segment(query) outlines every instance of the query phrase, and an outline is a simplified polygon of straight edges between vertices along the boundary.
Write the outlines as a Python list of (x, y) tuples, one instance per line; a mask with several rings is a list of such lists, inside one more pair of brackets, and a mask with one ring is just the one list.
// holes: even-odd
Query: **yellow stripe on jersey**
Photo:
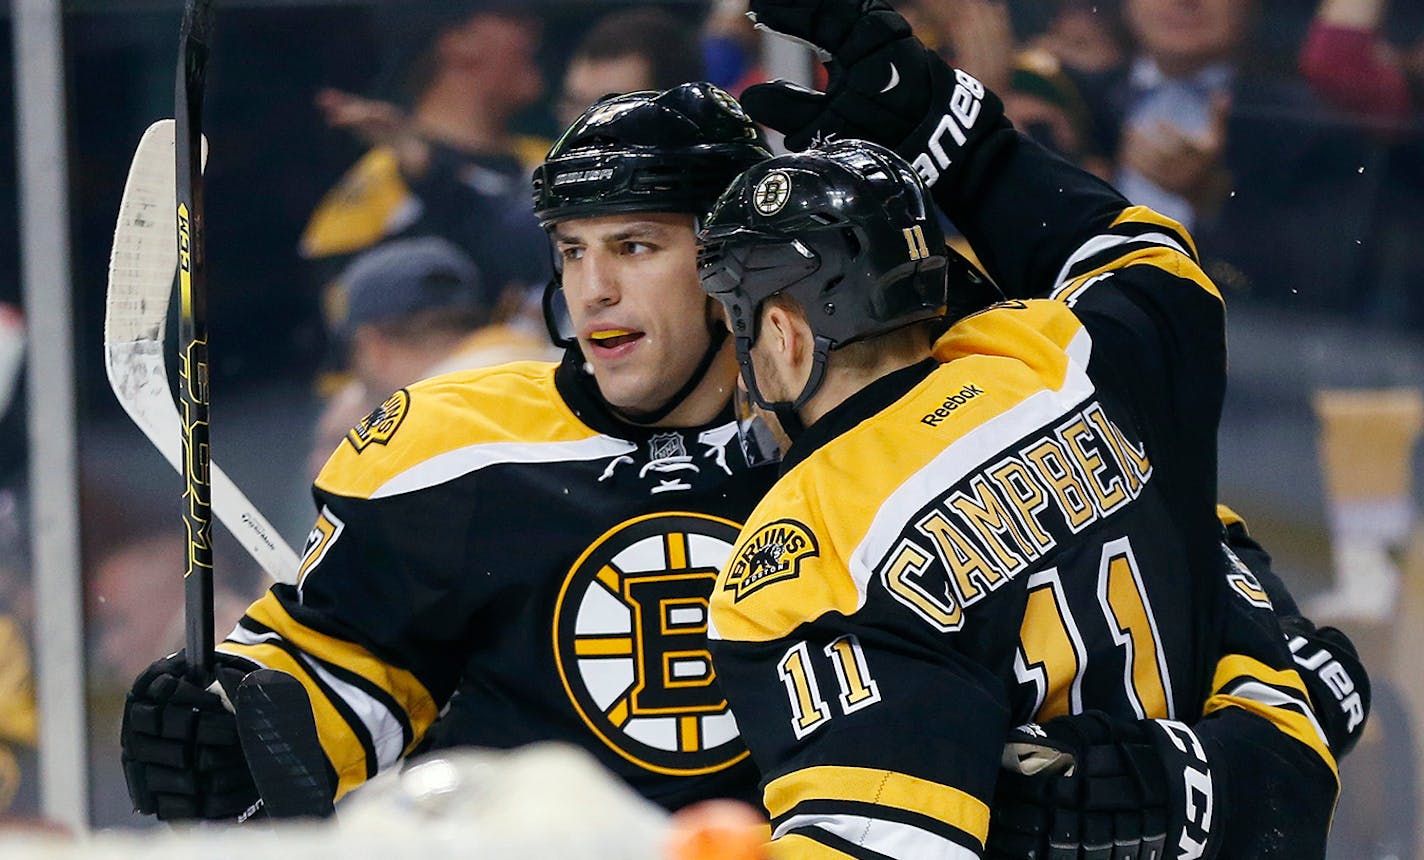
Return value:
[(853, 856), (837, 850), (808, 837), (793, 833), (782, 837), (764, 847), (765, 855), (769, 860), (857, 860)]
[(1212, 685), (1213, 693), (1202, 708), (1205, 715), (1226, 707), (1236, 707), (1270, 721), (1277, 729), (1313, 750), (1329, 767), (1339, 781), (1337, 764), (1317, 726), (1310, 718), (1290, 708), (1273, 705), (1244, 696), (1223, 693), (1223, 689), (1237, 679), (1250, 678), (1271, 686), (1287, 688), (1297, 693), (1301, 704), (1309, 708), (1310, 700), (1304, 684), (1294, 669), (1278, 670), (1250, 657), (1232, 654), (1224, 657), (1218, 662)]
[(366, 780), (368, 771), (366, 753), (355, 732), (323, 692), (304, 666), (283, 649), (273, 644), (244, 644), (227, 641), (218, 646), (220, 652), (250, 659), (265, 667), (288, 673), (301, 682), (310, 698), (320, 743), (327, 758), (337, 775), (336, 799), (340, 798)]
[(1129, 223), (1149, 224), (1158, 226), (1172, 233), (1173, 237), (1183, 243), (1190, 251), (1194, 257), (1200, 257), (1193, 238), (1182, 224), (1147, 207), (1141, 206), (1130, 206), (1122, 211), (1113, 222), (1112, 226), (1116, 227)]
[(339, 666), (361, 677), (374, 686), (384, 691), (405, 710), (413, 732), (410, 748), (417, 744), (439, 714), (432, 695), (413, 674), (382, 661), (360, 646), (311, 629), (293, 618), (270, 590), (247, 610), (248, 617), (272, 629), (298, 649), (322, 661)]
[(817, 800), (839, 800), (873, 804), (917, 813), (953, 826), (983, 843), (987, 836), (989, 824), (989, 808), (984, 802), (957, 788), (893, 771), (866, 768), (835, 766), (816, 766), (795, 771), (772, 781), (765, 788), (764, 803), (773, 819), (786, 814), (802, 802)]
[[(1063, 389), (1069, 370), (1068, 346), (1084, 329), (1066, 305), (1044, 300), (1008, 303), (957, 323), (936, 345), (935, 357), (944, 363), (897, 403), (822, 447), (782, 477), (750, 517), (713, 593), (713, 624), (717, 638), (735, 641), (771, 642), (790, 634), (798, 625), (831, 611), (851, 615), (864, 602), (866, 582), (856, 582), (850, 572), (850, 558), (888, 498), (925, 466), (973, 430), (1024, 405), (1035, 394)], [(802, 524), (817, 540), (817, 554), (799, 558), (800, 572), (757, 589), (728, 590), (732, 572), (746, 545), (787, 511), (801, 511), (818, 520)], [(979, 393), (949, 413), (951, 417), (930, 425), (922, 419), (944, 405), (946, 398), (972, 385)], [(1044, 423), (1037, 417), (1021, 431), (1029, 432)], [(856, 475), (853, 489), (845, 485), (846, 475)], [(835, 505), (821, 503), (833, 497)]]
[(1239, 524), (1245, 529), (1245, 523), (1243, 518), (1233, 510), (1223, 504), (1218, 504), (1216, 508), (1219, 521), (1226, 527)]
[(516, 443), (529, 446), (550, 442), (574, 442), (599, 436), (577, 418), (554, 391), (554, 363), (518, 362), (496, 367), (460, 371), (424, 380), (408, 387), (409, 399), (401, 425), (390, 434), (386, 444), (369, 444), (359, 451), (348, 441), (343, 441), (315, 481), (318, 489), (348, 497), (369, 498), (394, 477), (437, 456), (462, 448), (490, 443)]
[(1180, 278), (1194, 282), (1206, 292), (1219, 300), (1221, 296), (1217, 287), (1195, 261), (1175, 250), (1164, 246), (1152, 246), (1139, 248), (1074, 278), (1054, 292), (1054, 300), (1071, 304), (1078, 294), (1099, 276), (1107, 272), (1120, 271), (1132, 266), (1148, 265)]

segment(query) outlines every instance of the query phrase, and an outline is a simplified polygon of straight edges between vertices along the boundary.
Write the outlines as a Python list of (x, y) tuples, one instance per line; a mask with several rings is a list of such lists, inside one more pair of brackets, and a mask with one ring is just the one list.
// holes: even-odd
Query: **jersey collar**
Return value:
[(800, 434), (781, 461), (781, 473), (785, 474), (821, 447), (853, 428), (866, 419), (882, 411), (901, 398), (927, 377), (940, 364), (931, 357), (917, 363), (890, 373), (874, 381), (833, 408)]

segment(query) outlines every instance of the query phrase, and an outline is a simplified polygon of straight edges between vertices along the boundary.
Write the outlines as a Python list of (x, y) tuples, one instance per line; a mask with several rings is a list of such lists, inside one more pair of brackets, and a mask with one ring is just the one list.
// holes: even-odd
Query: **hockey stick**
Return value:
[(254, 781), (267, 813), (272, 818), (314, 817), (325, 818), (334, 814), (333, 790), (326, 760), (317, 732), (309, 695), (299, 680), (287, 673), (269, 669), (259, 669), (248, 674), (240, 683), (233, 701), (240, 741)]
[[(212, 20), (212, 0), (185, 0), (175, 92), (175, 147), (180, 306), (179, 339), (185, 494), (184, 520), (188, 538), (188, 566), (184, 582), (187, 656), (197, 679), (205, 685), (215, 674), (209, 467), (209, 371), (207, 358), (205, 229), (202, 161), (202, 106)], [(264, 668), (244, 677), (233, 701), (243, 754), (269, 815), (274, 817), (325, 816), (333, 812), (327, 766), (307, 692), (294, 676)]]
[[(105, 363), (111, 387), (126, 412), (175, 470), (180, 471), (180, 416), (170, 389), (164, 357), (165, 327), (179, 258), (175, 217), (175, 121), (162, 119), (146, 130), (135, 153), (124, 190), (110, 261), (105, 327)], [(242, 683), (233, 706), (239, 713), (239, 735), (268, 815), (274, 817), (330, 815), (331, 792), (306, 693), (292, 677), (264, 671)], [(279, 581), (295, 583), (299, 558), (215, 461), (210, 463), (213, 510), (259, 564)]]
[[(106, 370), (112, 390), (126, 412), (175, 470), (183, 470), (180, 455), (180, 418), (170, 387), (163, 353), (169, 304), (179, 260), (175, 222), (174, 120), (161, 120), (146, 130), (135, 153), (124, 190), (110, 260), (104, 336)], [(300, 558), (215, 461), (209, 464), (213, 511), (263, 569), (280, 582), (295, 583)]]
[(215, 667), (209, 461), (209, 370), (207, 356), (204, 186), (202, 179), (202, 110), (212, 13), (211, 0), (186, 0), (180, 34), (180, 46), (175, 88), (175, 152), (180, 304), (178, 344), (184, 489), (183, 519), (187, 538), (187, 565), (184, 576), (185, 614), (185, 642), (189, 664), (198, 680), (205, 684), (213, 677)]

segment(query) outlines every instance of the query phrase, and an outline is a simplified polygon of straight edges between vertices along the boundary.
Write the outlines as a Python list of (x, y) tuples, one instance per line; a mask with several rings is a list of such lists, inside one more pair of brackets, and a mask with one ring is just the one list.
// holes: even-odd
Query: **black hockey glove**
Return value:
[(1312, 707), (1324, 732), (1332, 753), (1338, 760), (1352, 750), (1363, 733), (1371, 705), (1371, 682), (1352, 642), (1344, 633), (1333, 627), (1316, 628), (1308, 619), (1300, 616), (1279, 616), (1279, 622), (1286, 635), (1293, 657), (1311, 700)]
[(1203, 748), (1190, 728), (1175, 722), (1152, 720), (1125, 721), (1094, 711), (1015, 728), (1006, 744), (992, 809), (985, 858), (1034, 858), (1038, 860), (1130, 860), (1141, 857), (1193, 856), (1209, 860), (1218, 852), (1212, 812), (1224, 802)]
[[(122, 763), (129, 792), (137, 813), (154, 814), (163, 821), (240, 819), (251, 815), (259, 796), (241, 749), (235, 717), (218, 695), (195, 685), (186, 678), (189, 667), (183, 651), (153, 663), (136, 680), (125, 702), (121, 732)], [(246, 671), (218, 662), (218, 681), (231, 696)]]
[(911, 162), (929, 186), (963, 169), (959, 153), (987, 132), (1008, 126), (1000, 99), (967, 73), (952, 68), (914, 36), (907, 21), (882, 0), (750, 0), (750, 12), (758, 26), (811, 45), (826, 63), (829, 75), (827, 92), (821, 93), (781, 81), (747, 87), (739, 101), (755, 120), (786, 135), (787, 148), (801, 150), (826, 137), (860, 138), (890, 147)]

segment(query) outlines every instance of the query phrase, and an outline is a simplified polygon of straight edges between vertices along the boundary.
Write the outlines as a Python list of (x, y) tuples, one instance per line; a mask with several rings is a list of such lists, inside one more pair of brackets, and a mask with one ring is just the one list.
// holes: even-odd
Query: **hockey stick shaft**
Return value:
[(180, 359), (180, 401), (182, 416), (184, 499), (183, 518), (188, 542), (184, 584), (185, 604), (185, 646), (196, 680), (206, 685), (214, 673), (213, 575), (209, 463), (209, 375), (207, 346), (204, 190), (201, 166), (203, 100), (212, 16), (211, 0), (185, 0), (175, 90), (177, 212), (180, 301), (178, 344)]

